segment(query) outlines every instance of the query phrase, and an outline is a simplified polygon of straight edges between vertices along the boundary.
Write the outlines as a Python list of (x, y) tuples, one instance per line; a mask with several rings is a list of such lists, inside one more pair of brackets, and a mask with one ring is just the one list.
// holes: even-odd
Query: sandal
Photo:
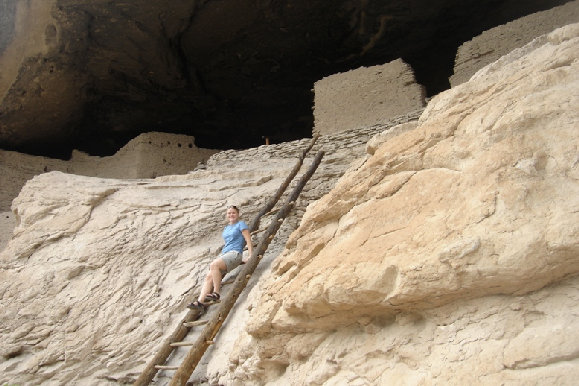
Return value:
[(207, 295), (206, 296), (204, 300), (206, 301), (204, 302), (218, 302), (220, 299), (220, 294), (215, 292), (213, 292)]
[(196, 300), (188, 305), (187, 307), (193, 310), (198, 310), (202, 313), (205, 313), (207, 306), (203, 303)]

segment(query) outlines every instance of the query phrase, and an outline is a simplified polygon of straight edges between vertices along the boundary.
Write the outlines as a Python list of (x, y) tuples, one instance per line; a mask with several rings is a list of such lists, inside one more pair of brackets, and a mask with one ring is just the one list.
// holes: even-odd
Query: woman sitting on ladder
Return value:
[(226, 216), (229, 223), (224, 229), (222, 233), (225, 243), (220, 255), (210, 264), (209, 271), (206, 277), (198, 300), (187, 306), (192, 309), (198, 309), (204, 312), (208, 306), (204, 303), (220, 300), (221, 283), (223, 276), (241, 264), (248, 260), (243, 258), (243, 248), (247, 243), (248, 249), (248, 256), (251, 257), (252, 253), (252, 247), (251, 236), (247, 224), (242, 220), (240, 220), (239, 209), (235, 206), (231, 206), (227, 209)]

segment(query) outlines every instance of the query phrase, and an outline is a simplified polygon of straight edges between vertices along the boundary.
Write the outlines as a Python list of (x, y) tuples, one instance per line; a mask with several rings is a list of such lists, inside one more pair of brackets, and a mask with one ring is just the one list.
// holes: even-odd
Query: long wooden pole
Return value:
[(178, 385), (180, 386), (185, 385), (200, 360), (208, 347), (212, 344), (214, 339), (224, 321), (233, 307), (237, 299), (245, 287), (251, 276), (276, 233), (294, 205), (305, 185), (311, 177), (319, 165), (323, 156), (324, 152), (318, 152), (312, 164), (279, 211), (274, 221), (272, 221), (257, 247), (248, 261), (238, 275), (230, 292), (222, 298), (219, 311), (209, 319), (207, 324), (197, 339), (195, 344), (191, 349), (174, 375), (170, 384), (172, 386)]
[(293, 179), (294, 179), (300, 169), (307, 154), (311, 149), (319, 137), (317, 135), (312, 138), (308, 147), (302, 151), (298, 161), (290, 173), (285, 180), (280, 186), (274, 195), (269, 199), (267, 203), (256, 216), (252, 222), (249, 226), (250, 233), (258, 229), (261, 218), (272, 210)]
[[(145, 386), (150, 384), (159, 369), (158, 367), (164, 364), (171, 353), (173, 352), (174, 348), (171, 344), (182, 341), (189, 333), (190, 327), (187, 323), (197, 320), (200, 317), (199, 310), (190, 310), (182, 320), (180, 324), (170, 336), (164, 340), (158, 352), (147, 365), (134, 384), (136, 386)], [(280, 186), (274, 195), (269, 199), (267, 203), (253, 220), (250, 226), (250, 231), (254, 231), (259, 225), (261, 217), (272, 209), (285, 191), (300, 169), (307, 154), (311, 149), (319, 137), (315, 135), (306, 149), (302, 151), (298, 161), (284, 182)]]

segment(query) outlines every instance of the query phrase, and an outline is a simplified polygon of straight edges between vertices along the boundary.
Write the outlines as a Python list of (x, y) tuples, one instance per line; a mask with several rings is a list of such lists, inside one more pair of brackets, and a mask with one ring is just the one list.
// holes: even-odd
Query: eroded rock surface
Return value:
[(485, 68), (469, 81), (434, 98), (420, 118), (418, 126), (384, 142), (365, 163), (347, 173), (330, 193), (309, 207), (298, 229), (292, 234), (281, 257), (275, 263), (237, 348), (231, 355), (231, 372), (220, 379), (242, 383), (337, 384), (465, 384), (469, 383), (574, 384), (579, 374), (578, 341), (574, 326), (578, 323), (579, 273), (579, 161), (577, 128), (579, 121), (579, 24), (575, 24), (541, 37)]

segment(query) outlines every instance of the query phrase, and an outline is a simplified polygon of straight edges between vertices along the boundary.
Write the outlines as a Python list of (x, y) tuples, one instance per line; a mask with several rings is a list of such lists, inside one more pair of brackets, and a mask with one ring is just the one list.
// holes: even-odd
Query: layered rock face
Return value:
[(434, 98), (420, 118), (417, 127), (392, 138), (377, 147), (364, 163), (350, 170), (330, 193), (309, 207), (298, 229), (292, 234), (253, 308), (246, 330), (230, 359), (232, 367), (219, 381), (260, 384), (500, 384), (574, 384), (579, 374), (579, 337), (576, 330), (579, 312), (579, 161), (577, 128), (579, 121), (579, 24), (572, 25), (540, 37), (482, 70), (469, 81)]

